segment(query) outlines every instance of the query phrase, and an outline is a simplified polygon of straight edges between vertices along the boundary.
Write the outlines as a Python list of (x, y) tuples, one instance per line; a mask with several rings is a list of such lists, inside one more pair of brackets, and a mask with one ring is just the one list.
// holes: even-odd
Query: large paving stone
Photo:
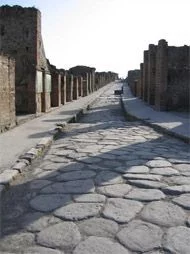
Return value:
[(168, 186), (167, 185), (167, 184), (161, 182), (148, 180), (134, 180), (128, 179), (127, 181), (132, 185), (134, 185), (138, 187), (147, 188), (151, 189), (152, 188), (156, 189), (160, 189)]
[(115, 253), (122, 254), (129, 254), (128, 250), (118, 243), (114, 242), (107, 238), (91, 236), (86, 240), (80, 243), (75, 249), (73, 253), (74, 254), (117, 254)]
[(51, 181), (47, 180), (35, 180), (31, 182), (30, 185), (30, 189), (40, 189), (52, 183)]
[(107, 218), (112, 219), (118, 222), (124, 223), (129, 221), (136, 216), (136, 214), (140, 212), (140, 211), (143, 207), (143, 204), (137, 201), (130, 200), (126, 200), (121, 198), (110, 198), (105, 206), (104, 210), (103, 211), (103, 215)]
[(173, 177), (169, 177), (168, 176), (167, 181), (170, 185), (186, 185), (190, 184), (190, 175), (189, 177), (187, 176), (171, 176)]
[(173, 202), (181, 206), (186, 209), (190, 209), (190, 192), (189, 194), (185, 194), (181, 195), (180, 196), (173, 199)]
[(179, 175), (179, 172), (175, 169), (171, 167), (166, 167), (162, 168), (152, 168), (150, 171), (151, 174), (161, 175), (166, 176)]
[(103, 186), (97, 188), (97, 191), (100, 193), (110, 197), (123, 197), (133, 188), (130, 185), (126, 184), (115, 184), (111, 185)]
[(190, 171), (190, 164), (176, 164), (178, 165), (174, 165), (174, 166), (177, 170), (181, 172)]
[(100, 186), (103, 185), (108, 185), (113, 184), (122, 183), (123, 181), (122, 177), (118, 174), (114, 172), (107, 171), (103, 171), (99, 173), (95, 179), (95, 183)]
[(72, 171), (76, 171), (81, 170), (85, 168), (85, 164), (80, 163), (76, 162), (71, 162), (69, 163), (68, 163), (64, 165), (59, 166), (59, 171), (63, 172)]
[(163, 188), (163, 191), (167, 194), (172, 195), (176, 195), (184, 193), (190, 193), (190, 184), (188, 185), (177, 185), (169, 186), (165, 188)]
[(102, 204), (96, 203), (74, 203), (62, 207), (58, 209), (54, 212), (54, 215), (58, 217), (63, 219), (75, 221), (75, 220), (79, 220), (87, 218), (98, 215), (102, 207)]
[(93, 171), (89, 170), (85, 170), (81, 171), (77, 171), (67, 172), (63, 174), (58, 175), (56, 179), (58, 181), (69, 181), (82, 179), (86, 179), (94, 177), (97, 174)]
[(67, 204), (67, 203), (71, 201), (70, 197), (69, 195), (59, 194), (48, 194), (44, 195), (41, 195), (37, 196), (33, 199), (30, 202), (30, 206), (34, 209), (38, 211), (44, 212), (48, 212), (52, 211), (57, 208), (61, 206), (63, 206)]
[(146, 166), (130, 166), (132, 167), (128, 167), (126, 170), (126, 173), (140, 174), (144, 174), (149, 173), (149, 168)]
[(21, 233), (17, 232), (17, 233), (10, 235), (7, 236), (1, 239), (0, 240), (0, 254), (2, 250), (3, 251), (8, 251), (9, 254), (12, 251), (14, 251), (18, 253), (20, 249), (28, 247), (33, 245), (34, 243), (35, 238), (34, 234), (30, 233)]
[(128, 174), (124, 174), (123, 177), (127, 179), (134, 179), (147, 180), (156, 181), (160, 181), (162, 177), (163, 176), (158, 175), (144, 174), (136, 174), (126, 173)]
[(110, 168), (122, 166), (122, 163), (118, 161), (113, 161), (107, 160), (105, 161), (104, 161), (103, 165), (107, 167), (112, 167)]
[(170, 251), (172, 252), (170, 253), (183, 254), (189, 254), (190, 252), (190, 228), (188, 228), (183, 226), (179, 226), (177, 227), (173, 227), (169, 228), (165, 237), (164, 246), (164, 248)]
[(117, 232), (119, 228), (117, 223), (113, 221), (102, 218), (92, 218), (82, 222), (78, 225), (81, 233), (86, 235), (88, 236), (92, 236), (109, 237), (114, 237)]
[(129, 167), (130, 166), (141, 166), (145, 164), (146, 160), (140, 159), (135, 159), (137, 160), (132, 160), (126, 161), (126, 165)]
[(134, 251), (139, 251), (141, 252), (153, 250), (154, 248), (158, 248), (161, 247), (161, 241), (163, 233), (161, 229), (157, 226), (150, 223), (144, 222), (140, 220), (134, 220), (131, 222), (117, 234), (117, 237), (122, 244), (128, 248)]
[(168, 202), (164, 201), (153, 201), (145, 206), (140, 215), (143, 219), (149, 222), (162, 226), (171, 227), (173, 226), (184, 225), (187, 216), (186, 215), (184, 211), (178, 206)]
[(154, 168), (162, 167), (160, 168), (165, 167), (170, 167), (173, 165), (171, 163), (165, 160), (152, 160), (150, 161), (149, 161), (145, 164), (149, 167)]
[(84, 202), (91, 203), (104, 203), (106, 199), (106, 197), (105, 196), (100, 194), (95, 194), (96, 193), (92, 194), (86, 194), (74, 195), (73, 197), (74, 201), (79, 202), (81, 202), (86, 203)]
[(26, 249), (22, 254), (64, 254), (64, 252), (62, 251), (57, 250), (49, 248), (38, 246), (34, 246), (36, 247), (31, 247)]
[(87, 180), (79, 180), (71, 181), (60, 183), (55, 183), (42, 189), (41, 192), (42, 193), (69, 193), (71, 194), (90, 193), (94, 192), (95, 188), (94, 186), (94, 182), (90, 179), (85, 179)]
[(141, 189), (134, 189), (131, 191), (126, 195), (125, 194), (125, 198), (132, 199), (140, 201), (153, 201), (163, 199), (165, 198), (165, 194), (161, 191), (156, 189), (145, 189), (139, 188)]
[(37, 236), (37, 243), (43, 246), (49, 247), (52, 248), (57, 248), (68, 251), (69, 250), (73, 248), (80, 242), (81, 238), (81, 236), (77, 226), (72, 222), (63, 222), (49, 227), (41, 231)]

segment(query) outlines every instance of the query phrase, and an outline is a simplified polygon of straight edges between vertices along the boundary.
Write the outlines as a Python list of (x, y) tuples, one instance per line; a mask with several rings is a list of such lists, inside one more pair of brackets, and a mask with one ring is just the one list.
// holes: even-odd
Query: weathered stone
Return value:
[(110, 168), (114, 167), (117, 167), (122, 166), (121, 162), (117, 161), (113, 161), (107, 160), (108, 161), (104, 161), (103, 165), (107, 167), (112, 167)]
[(73, 197), (74, 201), (78, 202), (89, 203), (104, 203), (106, 199), (104, 195), (98, 194), (82, 194), (78, 195), (74, 195)]
[(80, 243), (75, 249), (73, 253), (74, 254), (114, 254), (118, 253), (119, 254), (129, 254), (128, 250), (118, 243), (112, 242), (109, 238), (91, 236), (86, 240)]
[(175, 175), (179, 175), (179, 172), (173, 168), (171, 167), (165, 167), (163, 168), (152, 168), (150, 171), (151, 174), (163, 175), (166, 176)]
[(84, 164), (76, 162), (72, 163), (74, 162), (70, 162), (63, 166), (61, 166), (57, 169), (59, 169), (59, 171), (63, 172), (70, 171), (68, 172), (72, 171), (76, 171), (75, 170), (77, 171), (82, 169), (86, 166)]
[(171, 163), (165, 160), (150, 160), (152, 161), (148, 161), (146, 164), (147, 166), (153, 168), (157, 168), (162, 167), (160, 168), (165, 167), (170, 167), (173, 165)]
[(139, 166), (137, 165), (142, 166), (144, 163), (145, 165), (146, 160), (141, 159), (138, 159), (134, 160), (126, 161), (126, 165), (129, 166)]
[(167, 182), (172, 185), (186, 185), (190, 184), (190, 177), (186, 176), (172, 176), (174, 177), (169, 177), (167, 178)]
[(177, 164), (173, 166), (179, 171), (182, 172), (190, 171), (190, 164)]
[(112, 184), (114, 185), (102, 186), (97, 188), (97, 191), (100, 193), (110, 197), (123, 197), (130, 191), (132, 187), (130, 185), (126, 184)]
[(46, 187), (41, 190), (42, 193), (69, 193), (71, 194), (90, 193), (94, 192), (95, 189), (93, 181), (90, 179), (86, 179), (88, 180), (79, 180), (71, 181), (60, 183), (56, 183)]
[(103, 171), (99, 173), (95, 179), (96, 184), (100, 186), (103, 185), (108, 185), (113, 184), (122, 183), (123, 181), (122, 177), (118, 174), (114, 172), (107, 171)]
[(181, 159), (183, 158), (177, 159), (171, 158), (173, 159), (169, 159), (170, 162), (174, 164), (190, 164), (190, 160), (186, 159)]
[(138, 187), (147, 188), (151, 189), (152, 188), (153, 188), (157, 189), (166, 187), (168, 186), (164, 183), (156, 181), (144, 180), (129, 180), (128, 178), (128, 181), (129, 183)]
[(21, 248), (25, 247), (25, 248), (34, 244), (35, 237), (34, 234), (30, 233), (21, 233), (17, 232), (17, 233), (10, 235), (9, 235), (5, 237), (0, 240), (0, 250), (3, 251), (8, 251), (8, 253), (10, 253), (9, 251), (16, 251), (18, 252)]
[(184, 211), (178, 206), (168, 202), (160, 201), (154, 201), (145, 206), (141, 213), (141, 217), (145, 220), (149, 222), (163, 226), (169, 227), (173, 226), (184, 225), (184, 224), (186, 220), (186, 215)]
[(87, 218), (98, 215), (102, 207), (102, 204), (96, 203), (71, 203), (73, 204), (66, 205), (58, 209), (54, 212), (54, 215), (60, 218), (68, 220), (73, 220), (73, 221)]
[(36, 178), (45, 179), (53, 178), (57, 176), (59, 173), (60, 172), (55, 171), (47, 170), (43, 172), (42, 172), (36, 176)]
[(97, 174), (93, 171), (89, 170), (84, 170), (80, 171), (77, 171), (67, 172), (63, 174), (58, 175), (56, 179), (58, 181), (68, 181), (73, 180), (86, 179), (94, 177)]
[(116, 222), (102, 218), (92, 218), (82, 222), (78, 225), (81, 233), (86, 235), (88, 236), (92, 236), (109, 237), (114, 237), (117, 232), (119, 227), (118, 226)]
[(128, 193), (125, 197), (125, 198), (137, 200), (142, 201), (153, 201), (163, 199), (165, 198), (165, 196), (163, 192), (159, 190), (155, 189), (145, 189), (139, 188), (141, 189), (134, 189)]
[(189, 194), (185, 194), (181, 195), (180, 196), (173, 199), (173, 202), (181, 206), (186, 209), (190, 209), (190, 192)]
[(104, 211), (103, 209), (103, 214), (106, 218), (113, 219), (118, 222), (122, 222), (121, 223), (130, 221), (131, 219), (135, 217), (137, 213), (139, 213), (143, 206), (143, 204), (137, 201), (121, 199), (122, 198), (110, 198), (105, 206)]
[(51, 181), (47, 180), (33, 180), (30, 184), (30, 189), (40, 189), (52, 183)]
[(126, 173), (128, 174), (124, 174), (123, 177), (127, 179), (136, 179), (147, 180), (156, 181), (160, 181), (162, 177), (163, 176), (158, 175), (144, 174), (134, 174)]
[(80, 233), (77, 226), (72, 222), (63, 222), (49, 227), (41, 231), (37, 236), (37, 241), (40, 245), (52, 248), (57, 248), (62, 249), (67, 251), (73, 248), (80, 242), (81, 238)]
[(30, 206), (34, 209), (43, 212), (48, 212), (52, 211), (57, 208), (61, 206), (65, 205), (71, 200), (69, 195), (57, 194), (50, 194), (46, 195), (41, 195), (37, 196), (33, 199), (30, 202)]
[(190, 185), (175, 185), (173, 186), (169, 186), (165, 188), (163, 188), (163, 191), (167, 194), (172, 195), (176, 195), (184, 193), (190, 193)]
[(117, 237), (122, 244), (128, 248), (134, 251), (139, 251), (141, 252), (153, 250), (154, 248), (158, 248), (161, 247), (161, 241), (163, 233), (161, 229), (157, 226), (150, 223), (144, 222), (140, 220), (134, 220), (131, 222), (117, 234)]
[(164, 246), (164, 248), (170, 251), (171, 251), (171, 253), (189, 254), (190, 252), (190, 229), (186, 227), (182, 226), (177, 226), (179, 227), (175, 227), (169, 228), (165, 237)]
[(22, 254), (64, 254), (64, 252), (62, 251), (52, 249), (44, 247), (38, 246), (34, 246), (36, 247), (32, 247), (28, 248), (25, 250), (24, 251)]
[(126, 173), (143, 174), (149, 173), (149, 168), (145, 166), (133, 166), (128, 168), (127, 167)]
[(0, 184), (10, 184), (10, 182), (20, 173), (16, 170), (13, 170), (7, 169), (3, 171), (4, 172), (0, 174)]

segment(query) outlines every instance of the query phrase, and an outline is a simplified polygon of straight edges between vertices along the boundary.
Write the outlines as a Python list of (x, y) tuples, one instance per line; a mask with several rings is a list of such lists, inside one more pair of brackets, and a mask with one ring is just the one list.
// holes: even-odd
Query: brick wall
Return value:
[(15, 62), (12, 58), (5, 56), (0, 55), (0, 132), (2, 132), (14, 126), (15, 124)]

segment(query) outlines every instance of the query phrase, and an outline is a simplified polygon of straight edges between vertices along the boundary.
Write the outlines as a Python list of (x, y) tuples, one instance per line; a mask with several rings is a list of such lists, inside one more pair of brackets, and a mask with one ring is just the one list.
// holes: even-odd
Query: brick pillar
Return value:
[(155, 95), (156, 77), (156, 46), (152, 44), (149, 45), (148, 58), (148, 102), (150, 105), (154, 105), (155, 103)]
[(66, 101), (69, 102), (73, 100), (73, 76), (74, 75), (70, 74), (66, 76)]
[(92, 82), (91, 80), (92, 84), (92, 92), (96, 91), (95, 90), (95, 71), (92, 71)]
[(77, 100), (79, 96), (78, 89), (78, 77), (74, 77), (73, 80), (73, 100)]
[(148, 51), (146, 51), (148, 50), (144, 51), (144, 58), (143, 73), (143, 100), (146, 101), (148, 100)]
[(66, 104), (66, 74), (62, 75), (61, 76), (61, 103), (62, 105)]
[(167, 53), (168, 46), (166, 41), (164, 40), (160, 40), (158, 44), (156, 58), (156, 82), (155, 101), (155, 108), (158, 110), (162, 111), (167, 109), (167, 84), (168, 64), (168, 51)]
[(50, 95), (51, 91), (51, 76), (48, 72), (47, 74), (44, 70), (43, 75), (43, 91), (41, 95), (42, 97), (42, 112), (48, 112), (50, 110), (51, 106), (51, 99)]
[(51, 106), (54, 107), (59, 107), (61, 104), (61, 75), (58, 73), (54, 72), (53, 74), (52, 72), (52, 84), (51, 101)]
[(79, 96), (83, 96), (83, 80), (82, 76), (79, 76), (78, 79), (78, 90)]
[(140, 96), (141, 100), (143, 97), (144, 90), (142, 89), (144, 88), (143, 85), (143, 63), (141, 63), (140, 66), (140, 89), (141, 87)]
[(83, 81), (83, 96), (87, 96), (88, 94), (88, 74), (87, 72), (85, 76), (84, 74)]
[(92, 75), (90, 71), (88, 74), (88, 93), (92, 93)]

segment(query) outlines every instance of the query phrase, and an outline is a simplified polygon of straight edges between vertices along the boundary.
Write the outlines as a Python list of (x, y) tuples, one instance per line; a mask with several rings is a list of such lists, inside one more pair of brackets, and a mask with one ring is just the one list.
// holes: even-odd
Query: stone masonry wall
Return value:
[(11, 58), (7, 56), (0, 55), (0, 132), (2, 132), (14, 126), (15, 124), (15, 63), (14, 59)]

